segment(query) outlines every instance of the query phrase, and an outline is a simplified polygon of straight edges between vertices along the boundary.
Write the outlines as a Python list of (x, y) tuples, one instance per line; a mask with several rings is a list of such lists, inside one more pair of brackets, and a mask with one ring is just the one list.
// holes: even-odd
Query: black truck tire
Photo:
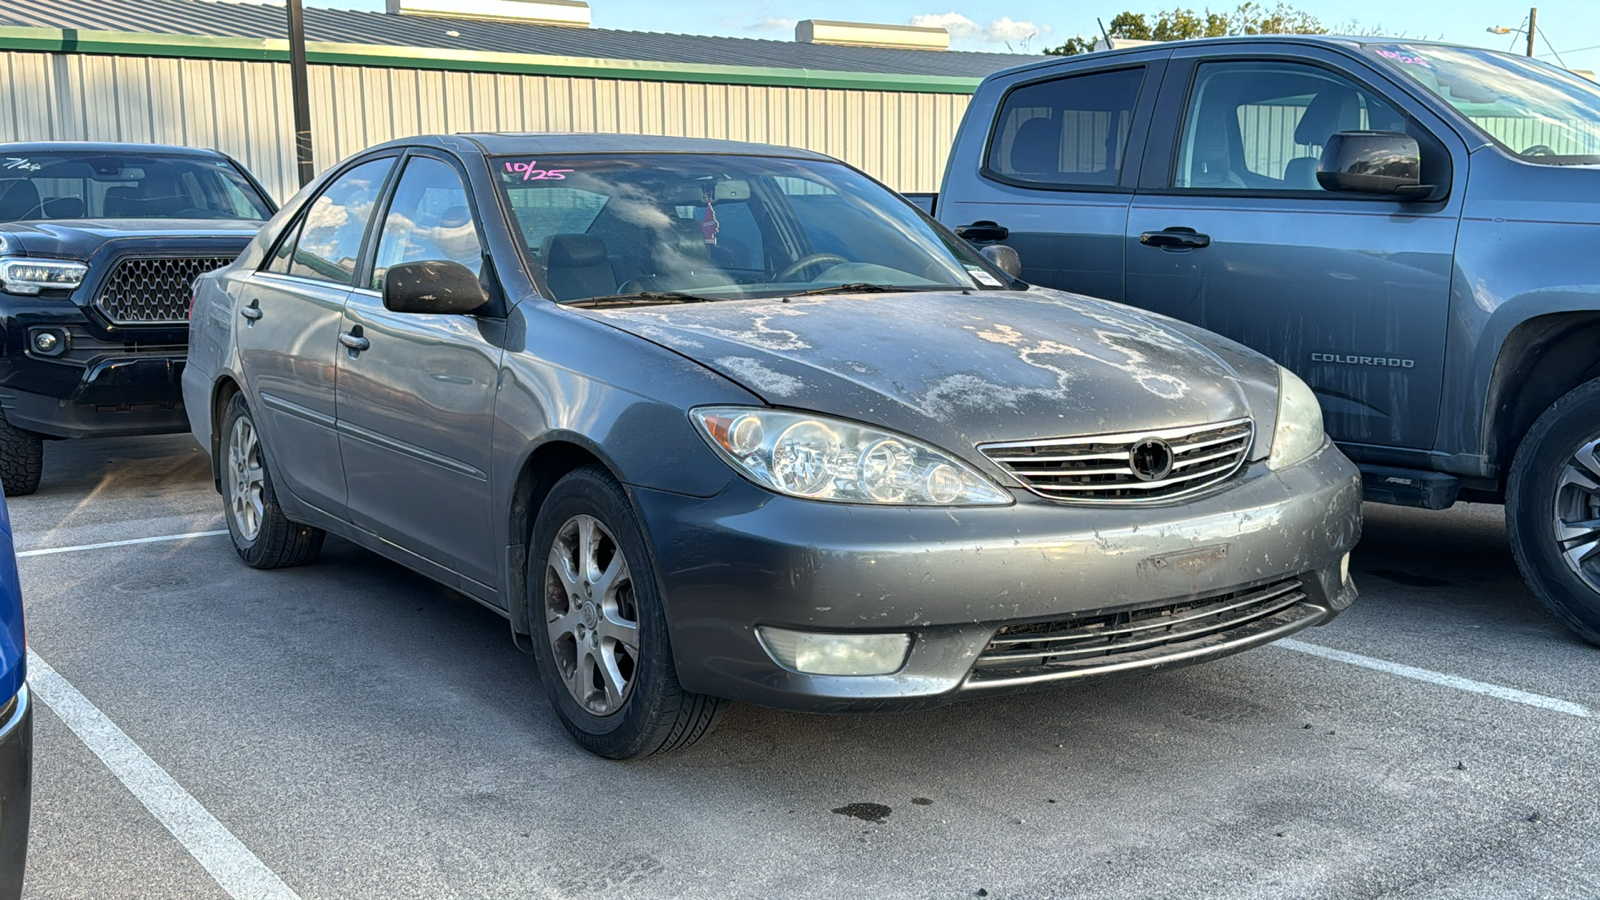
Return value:
[(1525, 580), (1551, 613), (1589, 642), (1600, 645), (1600, 379), (1594, 379), (1564, 395), (1539, 416), (1515, 452), (1507, 490), (1505, 513), (1512, 549)]
[(13, 426), (0, 413), (0, 483), (6, 496), (13, 497), (33, 494), (39, 486), (42, 471), (43, 441), (40, 434)]

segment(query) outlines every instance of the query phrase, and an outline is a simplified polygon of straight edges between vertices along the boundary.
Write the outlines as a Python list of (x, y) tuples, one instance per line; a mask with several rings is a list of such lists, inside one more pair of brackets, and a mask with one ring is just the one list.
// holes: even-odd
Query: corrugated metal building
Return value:
[[(1018, 55), (876, 48), (637, 32), (320, 9), (305, 10), (316, 166), (320, 169), (365, 146), (415, 133), (475, 131), (597, 131), (727, 138), (799, 146), (839, 156), (902, 191), (936, 191), (951, 140), (972, 91), (983, 75), (1028, 60)], [(121, 140), (215, 147), (240, 158), (281, 199), (296, 190), (288, 52), (282, 7), (200, 0), (39, 0), (0, 9), (0, 140)]]

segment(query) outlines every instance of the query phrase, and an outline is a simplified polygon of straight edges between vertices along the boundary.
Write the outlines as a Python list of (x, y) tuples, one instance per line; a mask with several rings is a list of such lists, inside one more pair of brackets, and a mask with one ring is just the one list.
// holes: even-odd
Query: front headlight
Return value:
[(739, 407), (707, 407), (691, 410), (691, 416), (720, 455), (745, 477), (777, 492), (806, 499), (881, 505), (1005, 505), (1013, 498), (965, 463), (912, 438), (828, 417), (786, 411)]
[(81, 285), (89, 267), (83, 263), (60, 260), (21, 258), (0, 259), (0, 288), (9, 293), (23, 295), (37, 295), (44, 289), (75, 289)]
[(1268, 463), (1269, 468), (1276, 471), (1297, 464), (1317, 452), (1326, 440), (1322, 413), (1314, 393), (1298, 376), (1280, 366), (1280, 388), (1276, 422)]

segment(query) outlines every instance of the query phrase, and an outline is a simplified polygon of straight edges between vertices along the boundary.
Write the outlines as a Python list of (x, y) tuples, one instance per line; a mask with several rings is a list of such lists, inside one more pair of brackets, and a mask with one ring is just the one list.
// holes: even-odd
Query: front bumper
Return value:
[[(8, 311), (0, 321), (3, 338), (0, 356), (0, 408), (11, 425), (50, 436), (64, 438), (169, 433), (187, 430), (180, 385), (187, 352), (187, 329), (171, 326), (136, 328), (108, 325), (97, 316), (66, 300), (38, 301), (7, 297)], [(65, 349), (56, 356), (41, 354), (32, 346), (33, 337), (43, 330), (53, 334)]]
[(31, 697), (25, 685), (17, 696), (15, 705), (0, 723), (0, 900), (13, 900), (21, 895), (27, 847), (31, 805), (33, 728)]
[[(819, 712), (913, 708), (1050, 681), (1149, 671), (1223, 656), (1330, 620), (1355, 598), (1355, 587), (1341, 576), (1340, 561), (1360, 537), (1360, 483), (1355, 467), (1330, 445), (1306, 461), (1277, 474), (1255, 463), (1220, 492), (1169, 505), (1128, 507), (1066, 505), (1043, 500), (1019, 490), (1010, 507), (936, 509), (847, 506), (780, 497), (737, 479), (717, 497), (701, 499), (635, 488), (632, 492), (653, 542), (680, 681), (689, 690), (774, 707)], [(1151, 607), (1170, 606), (1180, 617), (1198, 603), (1232, 604), (1231, 596), (1293, 580), (1302, 598), (1238, 628), (1175, 643), (1136, 647), (1086, 663), (994, 668), (991, 643), (1000, 627), (1049, 622), (1070, 628), (1099, 627), (1085, 619), (1126, 620)], [(817, 632), (910, 632), (914, 639), (902, 670), (887, 676), (815, 676), (779, 667), (761, 647), (755, 629), (764, 624)]]

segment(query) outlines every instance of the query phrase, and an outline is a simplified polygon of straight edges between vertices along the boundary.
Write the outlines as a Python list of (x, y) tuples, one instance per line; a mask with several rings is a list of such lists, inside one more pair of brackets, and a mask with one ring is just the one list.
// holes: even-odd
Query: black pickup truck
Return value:
[(276, 208), (258, 182), (239, 163), (216, 151), (142, 144), (0, 143), (0, 482), (9, 496), (33, 493), (40, 481), (44, 439), (182, 432), (189, 428), (181, 400), (180, 377), (187, 350), (187, 315), (194, 277), (230, 262)]

